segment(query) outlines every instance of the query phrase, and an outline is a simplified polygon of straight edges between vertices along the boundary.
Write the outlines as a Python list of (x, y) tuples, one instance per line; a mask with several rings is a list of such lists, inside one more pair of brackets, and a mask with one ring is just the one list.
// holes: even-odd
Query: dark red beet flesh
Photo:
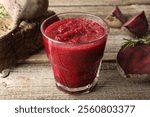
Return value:
[(127, 20), (127, 19), (122, 13), (119, 8), (119, 7), (116, 6), (114, 10), (112, 11), (112, 15), (116, 17), (118, 19), (124, 24)]
[(138, 37), (142, 37), (142, 36), (146, 35), (146, 34), (148, 31), (148, 23), (147, 19), (145, 15), (145, 12), (144, 11), (142, 12), (138, 15), (135, 16), (128, 21), (123, 25), (125, 27), (132, 33), (136, 36)]

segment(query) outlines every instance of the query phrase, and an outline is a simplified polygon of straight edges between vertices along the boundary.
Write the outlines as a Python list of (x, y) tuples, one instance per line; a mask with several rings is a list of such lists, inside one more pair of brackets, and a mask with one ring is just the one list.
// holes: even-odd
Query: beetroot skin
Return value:
[(148, 31), (148, 23), (147, 19), (145, 15), (145, 12), (144, 11), (142, 12), (138, 15), (135, 16), (128, 21), (123, 25), (125, 27), (132, 33), (137, 37), (141, 37), (145, 35), (146, 35), (146, 34)]
[(141, 44), (139, 45), (131, 46), (124, 49), (121, 49), (118, 54), (117, 57), (117, 61), (120, 66), (124, 71), (127, 74), (150, 74), (150, 45), (147, 45)]
[(150, 80), (150, 45), (146, 44), (148, 45), (142, 44), (138, 44), (133, 47), (134, 46), (128, 46), (130, 47), (120, 49), (119, 53), (118, 51), (117, 60), (117, 67), (119, 72), (123, 77), (133, 81), (145, 81)]
[(112, 12), (112, 16), (114, 16), (118, 19), (124, 24), (127, 20), (128, 19), (124, 16), (119, 8), (119, 7), (116, 6), (114, 10)]

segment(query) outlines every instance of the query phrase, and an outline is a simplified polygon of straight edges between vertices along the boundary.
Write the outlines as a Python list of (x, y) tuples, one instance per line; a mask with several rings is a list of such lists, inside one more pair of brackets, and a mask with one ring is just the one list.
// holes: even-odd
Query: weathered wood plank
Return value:
[(108, 66), (108, 68), (104, 67), (100, 74), (100, 77), (97, 85), (93, 92), (89, 94), (79, 95), (72, 95), (66, 94), (58, 90), (55, 86), (55, 82), (53, 76), (51, 67), (47, 64), (30, 64), (21, 65), (14, 69), (13, 68), (9, 77), (5, 79), (0, 78), (0, 99), (150, 99), (150, 86), (148, 82), (146, 83), (132, 83), (120, 78), (120, 76), (115, 68), (115, 64), (112, 63), (112, 70), (110, 69), (110, 65), (105, 65), (108, 63), (104, 63), (106, 64), (102, 66)]
[(124, 5), (139, 4), (143, 4), (147, 5), (145, 4), (150, 4), (150, 1), (148, 0), (49, 0), (49, 6), (77, 6), (81, 5), (85, 6), (90, 5), (114, 5), (112, 6), (117, 5)]
[[(104, 18), (111, 13), (114, 8), (114, 6), (85, 6), (73, 7), (75, 6), (71, 7), (70, 6), (66, 7), (61, 6), (59, 7), (49, 7), (50, 10), (54, 10), (56, 13), (69, 12), (73, 11), (76, 12), (86, 12), (94, 14), (102, 17), (103, 18)], [(120, 6), (120, 8), (124, 14), (128, 16), (132, 16), (139, 13), (144, 10), (149, 21), (150, 21), (150, 5), (130, 5), (128, 6)]]

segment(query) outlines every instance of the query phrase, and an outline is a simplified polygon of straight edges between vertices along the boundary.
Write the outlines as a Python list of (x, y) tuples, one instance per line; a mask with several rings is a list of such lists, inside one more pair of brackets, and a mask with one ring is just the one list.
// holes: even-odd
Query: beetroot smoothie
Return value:
[[(45, 28), (44, 32), (46, 36), (43, 36), (45, 48), (49, 59), (51, 63), (56, 81), (57, 86), (63, 89), (64, 90), (71, 92), (76, 92), (84, 90), (90, 90), (87, 88), (91, 88), (93, 83), (97, 81), (96, 76), (98, 71), (99, 65), (103, 56), (105, 46), (107, 38), (107, 35), (105, 35), (106, 31), (103, 26), (102, 26), (98, 23), (90, 19), (84, 18), (65, 18), (50, 25)], [(47, 37), (51, 38), (51, 40), (47, 39)]]

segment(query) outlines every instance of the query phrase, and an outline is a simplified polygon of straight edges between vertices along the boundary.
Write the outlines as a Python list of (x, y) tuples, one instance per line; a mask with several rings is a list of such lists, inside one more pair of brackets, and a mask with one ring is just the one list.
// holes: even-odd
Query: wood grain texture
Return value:
[(40, 64), (20, 65), (16, 68), (11, 70), (11, 75), (6, 79), (0, 79), (0, 99), (150, 99), (150, 96), (149, 83), (132, 83), (120, 78), (120, 76), (116, 70), (116, 65), (113, 63), (103, 63), (102, 66), (102, 71), (101, 71), (98, 83), (94, 90), (94, 91), (89, 94), (77, 95), (70, 95), (62, 92), (58, 90), (55, 86), (55, 81), (53, 77), (52, 70), (49, 64)]
[[(56, 13), (69, 12), (86, 12), (94, 14), (103, 18), (105, 18), (107, 15), (111, 14), (112, 10), (116, 7), (112, 6), (77, 6), (79, 7), (73, 6), (63, 6), (55, 7), (51, 6), (50, 8), (49, 6), (49, 9), (55, 11)], [(124, 14), (128, 16), (129, 16), (130, 19), (132, 15), (133, 16), (140, 13), (140, 12), (144, 10), (146, 14), (148, 20), (150, 21), (150, 5), (131, 5), (127, 6), (121, 6), (119, 7), (123, 13)]]
[(143, 4), (145, 5), (150, 4), (150, 1), (148, 0), (54, 0), (56, 1), (52, 0), (49, 0), (49, 6), (85, 6), (90, 5), (90, 6), (94, 5), (92, 6), (99, 5), (104, 5), (102, 6), (110, 5), (114, 5), (112, 6), (117, 5), (124, 5), (139, 4)]

